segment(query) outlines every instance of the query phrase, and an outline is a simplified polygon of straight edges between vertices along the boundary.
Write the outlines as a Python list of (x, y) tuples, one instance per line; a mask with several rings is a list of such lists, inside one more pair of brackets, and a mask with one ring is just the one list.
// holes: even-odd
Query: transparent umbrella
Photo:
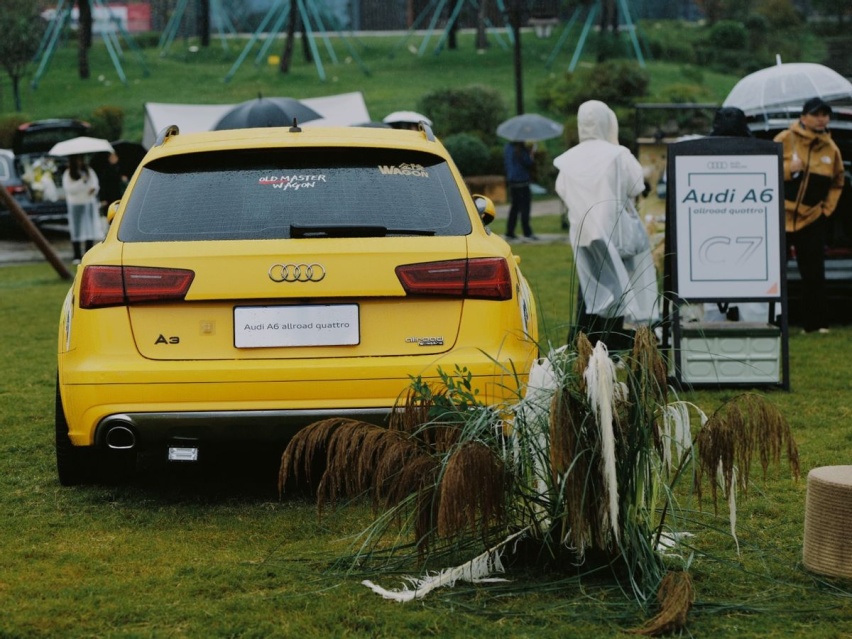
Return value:
[(760, 70), (744, 77), (735, 85), (723, 103), (725, 107), (731, 106), (740, 108), (748, 115), (754, 115), (785, 107), (800, 107), (806, 100), (818, 96), (827, 102), (852, 101), (852, 83), (834, 70), (821, 64), (807, 63), (780, 64)]
[(510, 141), (539, 141), (557, 137), (563, 133), (563, 125), (538, 114), (531, 113), (515, 116), (501, 123), (497, 128), (496, 133), (501, 137)]

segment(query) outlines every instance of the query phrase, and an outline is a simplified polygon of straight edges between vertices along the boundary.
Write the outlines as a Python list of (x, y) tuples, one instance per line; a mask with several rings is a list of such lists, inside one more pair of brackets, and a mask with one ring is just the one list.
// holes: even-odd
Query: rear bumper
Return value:
[[(60, 389), (71, 441), (75, 446), (105, 445), (107, 432), (116, 424), (130, 429), (139, 445), (156, 445), (176, 439), (191, 439), (201, 442), (242, 442), (285, 441), (307, 424), (330, 417), (348, 417), (382, 425), (411, 387), (411, 375), (439, 384), (438, 368), (451, 375), (457, 365), (468, 369), (481, 402), (492, 405), (517, 399), (517, 386), (526, 382), (526, 374), (537, 352), (530, 346), (494, 360), (473, 348), (436, 358), (371, 358), (292, 362), (246, 361), (217, 366), (210, 362), (155, 362), (140, 359), (136, 370), (131, 370), (125, 358), (93, 371), (92, 360), (74, 358), (73, 351), (60, 356)], [(100, 358), (99, 365), (108, 363)]]
[(361, 408), (345, 410), (293, 410), (158, 412), (120, 413), (110, 415), (101, 420), (96, 428), (94, 438), (96, 446), (103, 448), (148, 448), (166, 445), (187, 444), (219, 445), (236, 442), (247, 443), (259, 443), (287, 441), (300, 429), (313, 422), (335, 417), (345, 417), (379, 425), (385, 425), (393, 409), (383, 408)]

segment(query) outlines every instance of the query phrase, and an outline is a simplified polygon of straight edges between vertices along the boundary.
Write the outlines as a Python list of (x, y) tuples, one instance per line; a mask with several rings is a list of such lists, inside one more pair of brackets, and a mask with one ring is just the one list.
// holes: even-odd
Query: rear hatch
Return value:
[[(182, 282), (185, 292), (172, 299), (130, 304), (128, 310), (138, 351), (147, 358), (166, 360), (280, 359), (418, 355), (442, 353), (453, 347), (462, 319), (464, 298), (456, 289), (436, 298), (429, 283), (466, 276), (470, 218), (453, 175), (441, 157), (395, 149), (302, 149), (294, 150), (234, 151), (165, 157), (141, 171), (120, 223), (119, 238), (123, 243), (122, 264), (129, 269), (124, 275), (145, 283), (163, 273)], [(427, 296), (407, 294), (403, 281), (424, 282)]]

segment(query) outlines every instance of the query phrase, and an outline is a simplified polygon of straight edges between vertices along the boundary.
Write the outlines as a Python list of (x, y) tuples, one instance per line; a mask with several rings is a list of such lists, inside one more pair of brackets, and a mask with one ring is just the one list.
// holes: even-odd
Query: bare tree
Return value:
[(476, 39), (476, 50), (483, 50), (489, 47), (486, 28), (486, 23), (488, 8), (488, 0), (480, 0), (478, 8)]
[(197, 0), (197, 5), (198, 29), (200, 40), (201, 47), (209, 47), (210, 41), (210, 4), (209, 0)]
[(0, 38), (0, 64), (6, 71), (11, 81), (15, 110), (20, 112), (22, 108), (20, 89), (20, 82), (38, 49), (46, 27), (40, 16), (38, 6), (30, 0), (3, 0), (0, 4)]
[(78, 44), (78, 74), (81, 79), (88, 79), (90, 76), (89, 55), (89, 51), (92, 41), (92, 13), (90, 0), (77, 0), (79, 15)]

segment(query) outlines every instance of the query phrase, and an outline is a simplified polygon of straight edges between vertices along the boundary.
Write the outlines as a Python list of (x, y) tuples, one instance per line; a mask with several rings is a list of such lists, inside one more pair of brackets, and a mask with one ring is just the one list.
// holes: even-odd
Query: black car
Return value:
[[(48, 119), (26, 123), (19, 126), (14, 133), (12, 151), (4, 153), (1, 162), (8, 172), (11, 186), (7, 185), (9, 191), (34, 223), (40, 226), (53, 223), (65, 223), (67, 219), (67, 210), (61, 185), (61, 177), (66, 165), (64, 158), (52, 158), (47, 154), (56, 143), (91, 133), (91, 124), (73, 119)], [(9, 212), (0, 203), (0, 218), (10, 218)], [(7, 183), (0, 173), (0, 179)]]

